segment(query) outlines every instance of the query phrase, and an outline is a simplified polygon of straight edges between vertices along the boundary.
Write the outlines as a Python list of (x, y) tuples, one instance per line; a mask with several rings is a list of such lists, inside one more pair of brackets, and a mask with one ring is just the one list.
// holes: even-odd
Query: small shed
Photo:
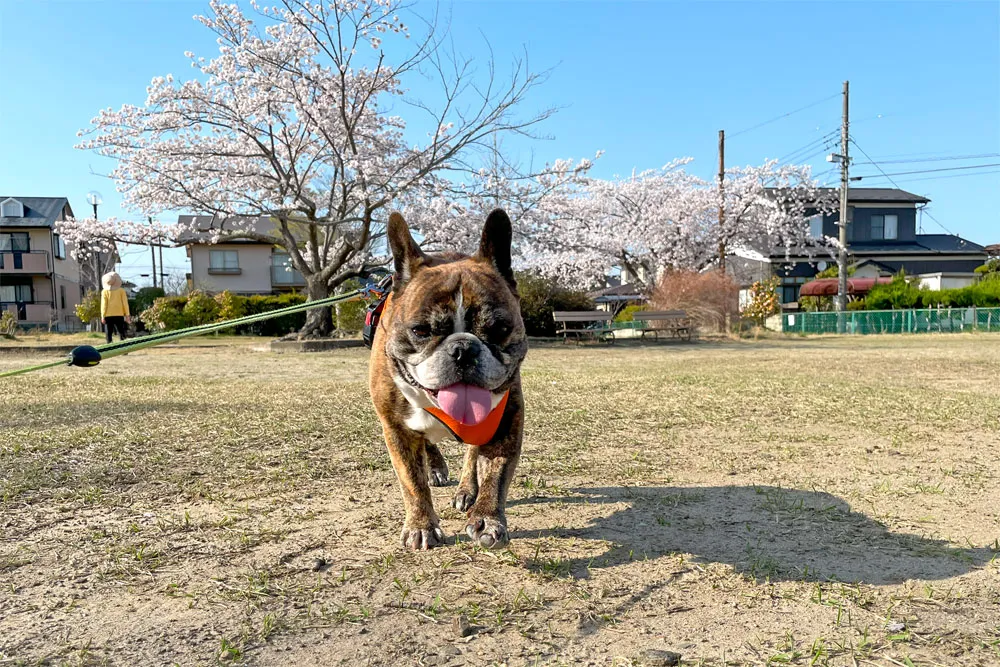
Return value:
[(630, 305), (644, 305), (649, 299), (637, 284), (631, 283), (623, 285), (611, 286), (587, 294), (593, 300), (597, 309), (615, 313)]

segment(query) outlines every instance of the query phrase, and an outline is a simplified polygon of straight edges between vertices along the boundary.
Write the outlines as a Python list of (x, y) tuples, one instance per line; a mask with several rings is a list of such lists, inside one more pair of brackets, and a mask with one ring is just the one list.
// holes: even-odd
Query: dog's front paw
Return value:
[(416, 551), (423, 550), (427, 550), (445, 544), (445, 536), (438, 524), (432, 524), (423, 528), (404, 525), (401, 534), (401, 543), (403, 547)]
[(506, 525), (496, 518), (488, 517), (472, 517), (466, 527), (466, 532), (472, 540), (487, 548), (498, 548), (506, 545), (509, 541)]
[(462, 512), (468, 511), (473, 505), (476, 499), (476, 493), (460, 487), (456, 493), (452, 501), (452, 506), (456, 509)]
[(449, 478), (449, 474), (447, 466), (440, 468), (431, 468), (429, 475), (429, 482), (431, 486), (439, 487), (448, 485)]

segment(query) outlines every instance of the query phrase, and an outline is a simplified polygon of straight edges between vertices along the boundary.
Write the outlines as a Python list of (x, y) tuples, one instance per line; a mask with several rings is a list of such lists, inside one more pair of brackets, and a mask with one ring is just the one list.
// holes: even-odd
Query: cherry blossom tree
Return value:
[[(219, 53), (211, 60), (187, 53), (201, 77), (180, 83), (170, 75), (153, 79), (144, 104), (100, 111), (78, 146), (118, 161), (111, 173), (127, 207), (148, 214), (180, 210), (211, 216), (220, 223), (212, 226), (211, 241), (250, 239), (282, 247), (305, 280), (309, 299), (326, 297), (346, 280), (363, 274), (380, 258), (372, 257), (390, 206), (401, 208), (415, 201), (440, 198), (494, 152), (498, 135), (525, 135), (551, 111), (520, 117), (516, 112), (529, 92), (544, 78), (527, 70), (524, 59), (515, 60), (509, 78), (502, 80), (491, 60), (483, 77), (477, 77), (470, 60), (460, 60), (442, 48), (443, 35), (430, 23), (409, 49), (410, 28), (399, 18), (405, 8), (396, 0), (333, 0), (317, 3), (300, 0), (282, 0), (277, 7), (253, 7), (259, 16), (252, 17), (238, 7), (213, 0), (210, 15), (195, 18), (217, 35)], [(406, 94), (405, 79), (423, 75), (440, 84), (436, 99), (412, 99)], [(325, 335), (330, 331), (330, 309), (313, 309), (300, 336)], [(391, 54), (405, 53), (394, 59), (382, 48), (383, 40), (393, 39)], [(424, 139), (414, 140), (417, 129), (427, 129)]]
[(820, 187), (812, 177), (810, 166), (779, 164), (777, 160), (768, 160), (762, 165), (729, 168), (726, 172), (722, 197), (724, 212), (724, 221), (722, 225), (715, 224), (714, 233), (726, 248), (740, 247), (757, 251), (767, 255), (778, 249), (784, 249), (787, 256), (793, 254), (810, 257), (818, 254), (835, 256), (839, 241), (833, 237), (814, 237), (810, 235), (809, 219), (812, 215), (826, 213), (835, 209), (838, 203), (835, 190)]
[(647, 290), (666, 268), (700, 270), (712, 265), (721, 239), (730, 247), (741, 246), (769, 254), (776, 248), (808, 256), (830, 252), (834, 239), (811, 239), (808, 218), (815, 212), (829, 210), (835, 203), (830, 193), (816, 186), (808, 167), (786, 166), (770, 161), (761, 166), (729, 169), (724, 195), (725, 223), (720, 226), (718, 186), (686, 172), (690, 158), (676, 160), (661, 168), (605, 180), (586, 177), (570, 181), (542, 201), (523, 231), (520, 264), (577, 286), (593, 286), (617, 269)]
[(538, 241), (555, 231), (552, 224), (553, 212), (588, 182), (588, 174), (595, 161), (588, 159), (576, 161), (565, 159), (538, 168), (513, 165), (503, 160), (503, 153), (497, 150), (491, 165), (471, 172), (462, 181), (442, 183), (436, 196), (412, 201), (406, 209), (408, 223), (422, 238), (423, 247), (428, 251), (449, 250), (471, 253), (477, 248), (481, 234), (482, 222), (491, 210), (501, 206), (506, 210), (513, 223), (512, 254), (522, 269), (531, 266), (530, 255)]

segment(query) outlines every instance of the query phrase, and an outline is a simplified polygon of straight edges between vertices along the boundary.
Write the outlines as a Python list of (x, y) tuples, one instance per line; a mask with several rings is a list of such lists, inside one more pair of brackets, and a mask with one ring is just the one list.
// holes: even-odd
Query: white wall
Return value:
[(947, 289), (953, 289), (965, 287), (975, 283), (977, 278), (976, 274), (972, 273), (934, 273), (918, 275), (920, 286), (935, 291)]

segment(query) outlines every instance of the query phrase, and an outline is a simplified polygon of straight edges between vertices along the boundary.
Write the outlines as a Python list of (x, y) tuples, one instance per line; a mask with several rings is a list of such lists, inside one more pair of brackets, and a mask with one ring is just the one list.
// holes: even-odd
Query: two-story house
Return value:
[[(302, 274), (292, 267), (290, 257), (284, 249), (254, 240), (231, 240), (224, 243), (214, 243), (211, 238), (216, 234), (233, 228), (233, 222), (209, 216), (180, 215), (179, 223), (185, 227), (197, 230), (179, 239), (186, 248), (192, 271), (187, 275), (189, 288), (211, 293), (226, 291), (242, 295), (273, 294), (302, 288), (306, 285)], [(274, 233), (274, 223), (266, 218), (261, 218), (253, 222), (253, 228), (261, 234)]]
[[(917, 227), (919, 208), (929, 203), (927, 198), (894, 188), (850, 188), (848, 192), (848, 262), (856, 267), (855, 278), (873, 278), (891, 276), (902, 270), (909, 275), (918, 276), (922, 284), (932, 289), (959, 287), (973, 283), (976, 279), (975, 268), (987, 261), (987, 252), (983, 246), (953, 234), (920, 234)], [(727, 268), (741, 284), (777, 275), (781, 281), (779, 297), (783, 306), (795, 308), (802, 285), (836, 261), (828, 255), (813, 256), (788, 256), (784, 248), (776, 248), (765, 252), (746, 250), (735, 251), (727, 261)], [(839, 236), (839, 211), (827, 214), (817, 214), (810, 219), (810, 234), (816, 238)]]
[(74, 213), (65, 197), (14, 197), (0, 196), (0, 310), (12, 311), (22, 326), (43, 326), (62, 331), (81, 329), (83, 325), (76, 316), (75, 308), (83, 296), (80, 265), (68, 255), (67, 245), (53, 229), (56, 221), (71, 217)]

